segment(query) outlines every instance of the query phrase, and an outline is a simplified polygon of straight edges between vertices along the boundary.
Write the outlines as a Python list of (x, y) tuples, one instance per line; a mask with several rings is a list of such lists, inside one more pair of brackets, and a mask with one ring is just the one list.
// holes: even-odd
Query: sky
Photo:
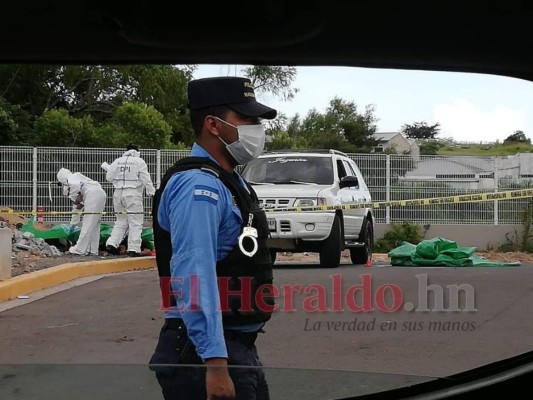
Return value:
[[(297, 67), (297, 77), (293, 84), (299, 91), (292, 101), (283, 101), (265, 93), (257, 93), (258, 100), (291, 117), (298, 113), (303, 118), (312, 108), (323, 114), (334, 96), (354, 102), (362, 114), (367, 105), (374, 105), (377, 121), (377, 132), (399, 132), (404, 124), (412, 124), (425, 121), (428, 125), (440, 124), (439, 138), (450, 138), (458, 142), (470, 142), (485, 143), (502, 141), (519, 129), (533, 141), (533, 82), (502, 76), (469, 73), (344, 67)], [(241, 75), (241, 65), (200, 65), (194, 74), (194, 78)]]

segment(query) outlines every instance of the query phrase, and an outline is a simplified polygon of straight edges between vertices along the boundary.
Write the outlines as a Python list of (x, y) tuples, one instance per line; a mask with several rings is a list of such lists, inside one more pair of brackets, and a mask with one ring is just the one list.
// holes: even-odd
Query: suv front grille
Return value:
[(289, 199), (261, 199), (260, 198), (259, 203), (261, 207), (270, 208), (287, 208), (289, 205), (291, 200)]
[(281, 220), (280, 223), (280, 231), (283, 232), (290, 232), (291, 230), (291, 226), (290, 221), (285, 220)]

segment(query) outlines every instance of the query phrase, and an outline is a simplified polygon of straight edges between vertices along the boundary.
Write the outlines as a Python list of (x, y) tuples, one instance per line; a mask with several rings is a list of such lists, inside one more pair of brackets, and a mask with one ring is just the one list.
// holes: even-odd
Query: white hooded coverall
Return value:
[(127, 250), (137, 253), (141, 252), (142, 232), (144, 220), (143, 191), (146, 190), (147, 195), (154, 196), (155, 190), (146, 163), (140, 156), (140, 152), (136, 150), (132, 149), (125, 152), (122, 157), (117, 158), (112, 164), (107, 167), (106, 180), (112, 183), (114, 187), (113, 203), (116, 216), (116, 220), (110, 236), (106, 243), (106, 246), (112, 246), (118, 249), (125, 236), (128, 235)]
[(74, 203), (80, 194), (84, 205), (83, 212), (88, 214), (83, 214), (79, 238), (75, 245), (70, 247), (69, 251), (71, 254), (86, 255), (98, 255), (100, 236), (100, 229), (102, 214), (104, 210), (107, 196), (99, 183), (80, 173), (72, 173), (69, 169), (62, 168), (57, 175), (57, 180), (63, 184), (63, 194), (68, 196)]

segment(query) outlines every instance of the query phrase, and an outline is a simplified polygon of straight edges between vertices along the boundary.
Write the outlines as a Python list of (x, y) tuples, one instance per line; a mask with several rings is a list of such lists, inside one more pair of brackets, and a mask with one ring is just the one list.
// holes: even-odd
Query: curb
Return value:
[(389, 259), (390, 258), (388, 254), (389, 253), (374, 253), (372, 256), (373, 260), (375, 256), (375, 258), (385, 259)]
[[(77, 263), (68, 263), (17, 276), (4, 281), (0, 281), (0, 302), (6, 301), (14, 299), (18, 296), (44, 289), (83, 277), (98, 275), (156, 268), (155, 256), (148, 256), (135, 259), (127, 258), (114, 259), (110, 260), (89, 261)], [(372, 256), (383, 257), (387, 257), (386, 253), (376, 253)]]
[(83, 277), (98, 275), (156, 268), (155, 256), (148, 256), (135, 259), (127, 258), (123, 258), (111, 260), (88, 261), (77, 263), (68, 263), (17, 276), (4, 281), (0, 281), (0, 302), (14, 299), (21, 295), (26, 294), (51, 287), (60, 284)]

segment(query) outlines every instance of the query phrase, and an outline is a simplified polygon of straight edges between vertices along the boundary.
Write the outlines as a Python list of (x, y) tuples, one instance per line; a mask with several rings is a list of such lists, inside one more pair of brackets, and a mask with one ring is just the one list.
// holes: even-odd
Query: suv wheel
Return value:
[(373, 225), (371, 221), (365, 219), (362, 229), (362, 238), (364, 243), (364, 247), (350, 248), (350, 257), (353, 264), (366, 264), (368, 260), (372, 259), (373, 248), (374, 238)]
[(320, 260), (320, 266), (324, 268), (335, 268), (339, 266), (341, 257), (341, 231), (340, 218), (337, 216), (335, 216), (332, 226), (331, 232), (328, 238), (323, 241), (319, 256)]

